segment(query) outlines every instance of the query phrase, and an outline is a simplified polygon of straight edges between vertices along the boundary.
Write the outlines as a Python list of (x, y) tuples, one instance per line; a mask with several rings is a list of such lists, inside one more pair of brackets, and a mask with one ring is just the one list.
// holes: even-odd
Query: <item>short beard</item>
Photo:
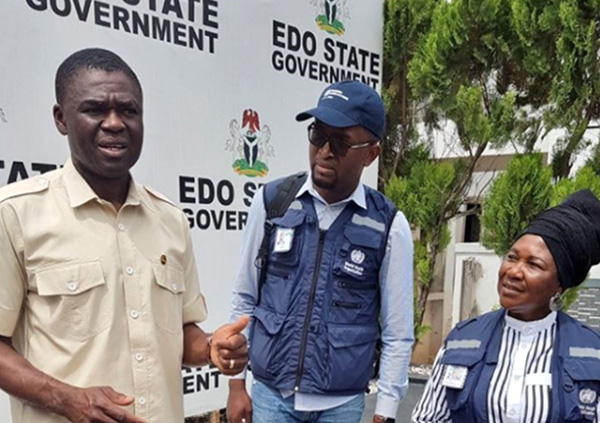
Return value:
[(322, 189), (326, 190), (330, 190), (334, 188), (335, 184), (336, 183), (332, 181), (332, 182), (320, 180), (316, 178), (314, 172), (312, 175), (312, 181), (314, 185), (315, 186)]

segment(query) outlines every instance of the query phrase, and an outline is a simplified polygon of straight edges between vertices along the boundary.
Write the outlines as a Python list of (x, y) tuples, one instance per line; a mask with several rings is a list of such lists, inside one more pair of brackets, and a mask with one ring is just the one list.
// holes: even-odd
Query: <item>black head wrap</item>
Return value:
[(521, 235), (530, 234), (541, 236), (553, 257), (557, 269), (560, 286), (564, 289), (579, 285), (585, 280), (591, 266), (600, 262), (600, 201), (588, 190), (582, 190), (571, 195), (560, 204), (541, 213), (533, 219)]

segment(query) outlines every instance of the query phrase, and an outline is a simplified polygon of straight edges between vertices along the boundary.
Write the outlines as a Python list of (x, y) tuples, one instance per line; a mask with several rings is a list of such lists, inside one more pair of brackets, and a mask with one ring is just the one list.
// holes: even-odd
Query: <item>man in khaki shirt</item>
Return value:
[(143, 423), (181, 423), (184, 419), (180, 364), (200, 366), (212, 361), (223, 374), (238, 374), (247, 362), (246, 338), (239, 333), (247, 323), (247, 317), (218, 329), (211, 338), (194, 324), (206, 319), (206, 308), (199, 286), (187, 221), (182, 212), (162, 195), (133, 181), (129, 171), (139, 157), (143, 141), (142, 90), (136, 75), (123, 60), (107, 50), (86, 49), (69, 56), (58, 69), (56, 80), (57, 103), (53, 110), (57, 130), (68, 138), (71, 155), (64, 168), (0, 188), (0, 388), (11, 395), (13, 423)]

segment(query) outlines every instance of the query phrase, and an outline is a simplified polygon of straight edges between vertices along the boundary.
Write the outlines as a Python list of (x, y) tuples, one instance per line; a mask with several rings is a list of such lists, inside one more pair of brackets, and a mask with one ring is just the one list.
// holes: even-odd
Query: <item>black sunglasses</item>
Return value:
[(316, 128), (314, 123), (310, 124), (308, 127), (308, 139), (311, 144), (320, 149), (327, 143), (329, 143), (329, 148), (332, 153), (337, 156), (344, 156), (352, 149), (360, 149), (380, 142), (377, 139), (369, 140), (359, 144), (354, 144), (345, 140), (333, 138)]

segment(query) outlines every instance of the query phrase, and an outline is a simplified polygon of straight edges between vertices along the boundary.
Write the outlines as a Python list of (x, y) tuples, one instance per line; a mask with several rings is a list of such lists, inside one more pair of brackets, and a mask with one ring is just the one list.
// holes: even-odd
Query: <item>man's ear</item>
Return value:
[(53, 107), (53, 114), (55, 125), (59, 132), (63, 135), (67, 135), (68, 132), (67, 127), (61, 105), (56, 103)]
[(363, 161), (363, 167), (367, 167), (379, 156), (381, 149), (380, 144), (375, 144), (377, 145), (372, 146), (367, 149), (367, 153)]

